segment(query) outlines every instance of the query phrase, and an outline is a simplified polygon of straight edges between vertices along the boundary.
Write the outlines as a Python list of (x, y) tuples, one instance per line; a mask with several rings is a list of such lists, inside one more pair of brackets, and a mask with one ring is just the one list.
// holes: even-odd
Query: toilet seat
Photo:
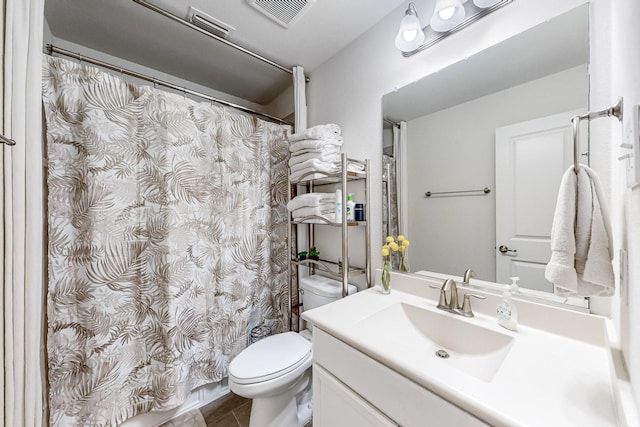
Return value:
[(232, 360), (229, 366), (229, 379), (239, 384), (252, 384), (267, 381), (284, 375), (296, 369), (312, 357), (312, 347), (311, 343), (295, 332), (287, 332), (265, 338), (248, 347)]

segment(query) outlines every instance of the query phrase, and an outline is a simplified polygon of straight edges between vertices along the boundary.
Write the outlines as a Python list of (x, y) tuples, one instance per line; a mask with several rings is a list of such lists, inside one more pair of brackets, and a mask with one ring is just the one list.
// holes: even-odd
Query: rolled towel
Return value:
[(327, 162), (339, 162), (340, 158), (339, 152), (311, 152), (306, 154), (296, 155), (291, 155), (289, 162), (289, 166), (293, 168), (293, 166), (301, 164), (309, 160), (316, 159)]
[(336, 124), (323, 124), (314, 126), (298, 133), (292, 134), (289, 138), (289, 142), (298, 141), (306, 139), (328, 139), (337, 137), (341, 135), (341, 128)]
[(320, 139), (308, 139), (300, 140), (292, 142), (290, 140), (289, 151), (292, 153), (302, 150), (308, 149), (321, 150), (325, 147), (333, 147), (329, 150), (335, 150), (335, 147), (341, 147), (343, 143), (342, 137), (337, 137), (337, 139), (328, 140)]
[[(290, 182), (308, 181), (308, 180), (321, 178), (328, 176), (325, 174), (331, 174), (339, 171), (339, 167), (331, 164), (320, 163), (317, 167), (312, 167), (301, 169), (291, 173), (290, 178)], [(318, 173), (313, 173), (310, 175), (303, 177), (306, 173), (310, 173), (311, 172), (320, 172)]]
[(312, 158), (304, 162), (296, 164), (290, 167), (291, 173), (292, 175), (296, 172), (307, 169), (312, 169), (318, 171), (340, 170), (340, 163), (335, 161), (324, 161), (316, 158)]
[(335, 193), (319, 193), (313, 192), (299, 195), (295, 197), (287, 203), (287, 207), (289, 211), (294, 211), (301, 208), (308, 207), (316, 207), (325, 204), (335, 203)]
[(322, 216), (336, 213), (335, 212), (335, 204), (331, 203), (327, 203), (319, 206), (311, 207), (305, 207), (297, 209), (291, 212), (293, 218), (295, 219), (302, 218), (310, 216)]

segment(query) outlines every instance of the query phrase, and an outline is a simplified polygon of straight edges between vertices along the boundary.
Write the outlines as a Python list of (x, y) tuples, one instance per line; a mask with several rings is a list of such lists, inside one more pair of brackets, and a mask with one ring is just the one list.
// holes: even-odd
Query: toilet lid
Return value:
[(239, 384), (246, 384), (266, 381), (283, 375), (293, 370), (302, 364), (311, 356), (312, 344), (295, 332), (287, 332), (265, 338), (249, 346), (234, 358), (229, 366), (229, 375)]

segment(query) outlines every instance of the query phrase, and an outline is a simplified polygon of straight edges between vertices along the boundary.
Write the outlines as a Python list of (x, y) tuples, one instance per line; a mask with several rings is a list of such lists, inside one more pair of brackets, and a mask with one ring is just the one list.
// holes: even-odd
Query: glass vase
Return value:
[(390, 292), (391, 278), (391, 272), (390, 261), (385, 259), (382, 271), (381, 284), (381, 292), (384, 294), (389, 294)]
[(403, 272), (409, 272), (409, 267), (407, 258), (405, 254), (406, 253), (402, 253), (401, 258), (399, 270)]

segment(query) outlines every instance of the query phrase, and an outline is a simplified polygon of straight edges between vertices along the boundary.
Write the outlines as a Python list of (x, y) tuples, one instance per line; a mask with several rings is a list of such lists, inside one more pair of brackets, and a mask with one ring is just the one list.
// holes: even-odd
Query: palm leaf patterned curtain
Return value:
[(149, 87), (133, 85), (99, 70), (58, 58), (46, 57), (43, 68), (43, 99), (46, 113), (48, 166), (48, 353), (51, 424), (58, 426), (113, 426), (138, 413), (179, 406), (193, 388), (225, 378), (230, 360), (246, 346), (251, 328), (266, 320), (273, 323), (275, 331), (287, 324), (287, 217), (286, 204), (288, 147), (285, 139), (291, 127), (270, 123), (228, 108), (199, 103)]

